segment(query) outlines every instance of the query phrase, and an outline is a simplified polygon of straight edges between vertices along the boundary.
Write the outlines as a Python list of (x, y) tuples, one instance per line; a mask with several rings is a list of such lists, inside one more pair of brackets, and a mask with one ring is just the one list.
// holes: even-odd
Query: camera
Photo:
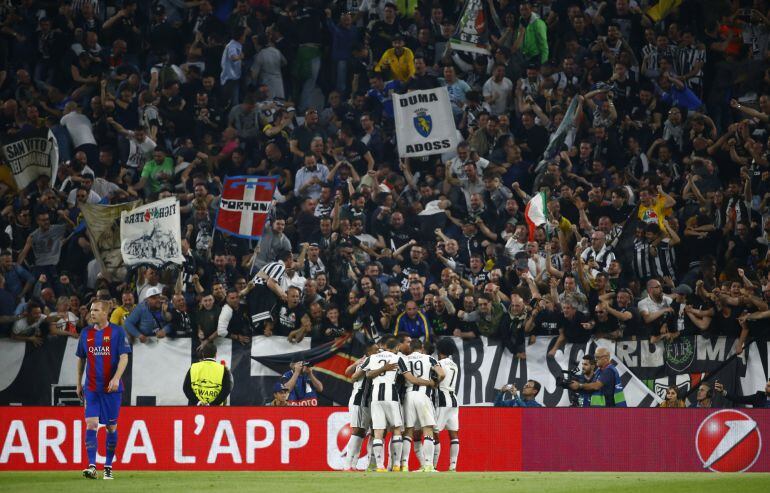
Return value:
[(581, 371), (579, 367), (576, 367), (570, 370), (562, 370), (561, 375), (556, 377), (556, 382), (557, 386), (566, 389), (568, 392), (568, 398), (570, 403), (570, 407), (580, 407), (580, 393), (569, 389), (569, 384), (572, 382), (578, 382), (585, 381), (582, 376)]
[(572, 371), (566, 370), (562, 370), (561, 375), (556, 377), (556, 385), (562, 388), (568, 389), (571, 382), (576, 380), (575, 377), (576, 375), (574, 370)]

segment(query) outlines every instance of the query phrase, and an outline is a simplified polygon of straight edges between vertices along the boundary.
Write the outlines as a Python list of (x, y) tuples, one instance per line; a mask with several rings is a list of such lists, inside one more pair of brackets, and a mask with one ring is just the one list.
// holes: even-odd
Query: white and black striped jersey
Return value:
[(368, 371), (376, 370), (388, 364), (397, 363), (397, 369), (385, 372), (377, 376), (372, 379), (372, 396), (371, 401), (390, 401), (399, 402), (399, 396), (396, 384), (396, 379), (398, 375), (409, 371), (403, 358), (389, 351), (383, 351), (367, 358), (361, 366), (361, 370)]
[(598, 253), (590, 246), (584, 250), (581, 256), (584, 263), (587, 263), (591, 260), (595, 260), (599, 267), (599, 272), (606, 272), (611, 262), (615, 260), (615, 256), (610, 247), (604, 245)]
[[(705, 49), (701, 49), (696, 45), (678, 48), (675, 59), (675, 65), (678, 73), (683, 76), (689, 73), (694, 67), (696, 63), (700, 62), (705, 65), (706, 57), (706, 53)], [(688, 86), (692, 87), (694, 85), (700, 86), (703, 82), (702, 78), (703, 72), (702, 67), (696, 74), (686, 81)]]
[(455, 362), (450, 358), (445, 358), (438, 361), (445, 373), (445, 378), (441, 381), (437, 390), (435, 402), (437, 407), (458, 407), (458, 404), (455, 392), (459, 375), (459, 371)]
[(669, 239), (665, 238), (656, 246), (657, 253), (652, 260), (656, 277), (662, 277), (669, 276), (673, 279), (676, 279), (676, 273), (675, 269), (676, 263), (675, 249), (670, 243)]
[(644, 239), (635, 238), (634, 241), (634, 249), (632, 262), (632, 266), (635, 276), (643, 280), (649, 279), (654, 276), (654, 273), (652, 265), (650, 261), (651, 259), (650, 243)]
[[(353, 382), (353, 389), (351, 397), (353, 405), (364, 407), (369, 407), (369, 400), (371, 396), (372, 385), (372, 381), (364, 375), (363, 377)], [(356, 368), (361, 369), (363, 362)]]
[[(417, 352), (414, 352), (406, 358), (406, 365), (409, 370), (415, 377), (427, 380), (431, 379), (431, 369), (438, 364), (434, 358), (425, 354)], [(419, 392), (424, 393), (430, 397), (432, 396), (433, 390), (431, 387), (416, 385), (406, 382), (406, 388), (407, 392)]]
[[(283, 260), (278, 260), (280, 261), (271, 262), (265, 265), (261, 268), (259, 272), (265, 273), (269, 277), (280, 283), (284, 277), (286, 269)], [(256, 285), (266, 285), (266, 281), (257, 275), (256, 274), (252, 281)]]

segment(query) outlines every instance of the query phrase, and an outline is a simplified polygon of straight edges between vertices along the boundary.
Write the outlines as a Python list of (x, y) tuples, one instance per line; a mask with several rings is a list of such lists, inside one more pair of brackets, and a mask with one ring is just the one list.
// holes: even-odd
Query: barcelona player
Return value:
[[(124, 329), (120, 326), (109, 323), (110, 303), (106, 301), (96, 301), (91, 304), (90, 315), (91, 325), (82, 330), (76, 353), (78, 360), (77, 394), (85, 403), (86, 436), (85, 441), (89, 464), (83, 471), (83, 476), (90, 479), (96, 479), (97, 430), (100, 423), (106, 426), (106, 458), (103, 479), (113, 479), (112, 470), (112, 463), (118, 439), (117, 424), (123, 388), (121, 377), (128, 363), (128, 355), (131, 351)], [(82, 383), (84, 370), (86, 374), (85, 385)]]

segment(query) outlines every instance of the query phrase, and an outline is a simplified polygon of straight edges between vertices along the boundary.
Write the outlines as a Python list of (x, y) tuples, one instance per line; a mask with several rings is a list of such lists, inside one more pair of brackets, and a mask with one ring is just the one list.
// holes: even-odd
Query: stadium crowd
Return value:
[[(463, 10), (463, 1), (357, 0), (157, 0), (7, 0), (0, 7), (0, 124), (4, 140), (46, 126), (57, 136), (60, 164), (56, 177), (41, 177), (25, 190), (15, 190), (7, 170), (3, 176), (0, 239), (0, 330), (15, 340), (39, 346), (51, 337), (78, 337), (93, 298), (115, 300), (111, 321), (125, 326), (135, 344), (162, 337), (191, 337), (203, 347), (224, 336), (246, 345), (255, 334), (325, 343), (349, 331), (362, 331), (373, 339), (387, 333), (430, 339), (446, 336), (496, 338), (521, 359), (533, 336), (558, 336), (549, 354), (592, 337), (668, 340), (691, 334), (735, 336), (738, 353), (750, 339), (767, 339), (770, 316), (770, 69), (770, 7), (766, 1), (666, 1), (650, 12), (651, 1), (484, 0), (491, 43), (490, 56), (454, 50), (448, 41)], [(151, 200), (175, 195), (181, 202), (184, 265), (179, 270), (142, 268), (110, 282), (99, 272), (87, 232), (77, 229), (81, 204)], [(396, 151), (391, 93), (447, 86), (461, 144), (446, 154), (400, 160)], [(269, 226), (259, 243), (226, 235), (212, 227), (225, 175), (279, 175)], [(287, 271), (273, 290), (280, 299), (267, 318), (254, 325), (245, 293), (258, 270), (279, 260)], [(564, 143), (553, 158), (540, 162), (573, 97), (579, 109)], [(549, 220), (531, 234), (523, 212), (530, 197), (545, 190)]]

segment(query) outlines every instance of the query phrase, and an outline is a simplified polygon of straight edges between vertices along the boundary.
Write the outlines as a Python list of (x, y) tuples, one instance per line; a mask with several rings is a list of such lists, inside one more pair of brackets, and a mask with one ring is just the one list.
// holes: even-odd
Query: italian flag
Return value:
[(533, 241), (536, 228), (546, 223), (548, 213), (545, 193), (541, 191), (532, 197), (525, 207), (525, 219), (529, 227), (529, 241)]

